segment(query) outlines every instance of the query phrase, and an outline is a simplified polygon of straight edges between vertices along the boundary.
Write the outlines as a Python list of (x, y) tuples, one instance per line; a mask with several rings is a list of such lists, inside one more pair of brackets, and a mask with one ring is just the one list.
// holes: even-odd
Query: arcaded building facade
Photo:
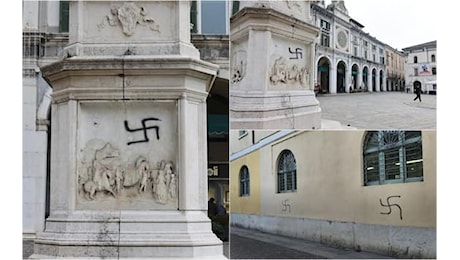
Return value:
[(367, 91), (372, 92), (387, 91), (386, 85), (385, 60), (385, 44), (363, 31), (364, 26), (357, 21), (350, 17), (344, 1), (334, 1), (326, 7), (323, 1), (314, 1), (311, 5), (311, 14), (314, 24), (320, 28), (321, 32), (316, 45), (316, 54), (315, 58), (316, 64), (315, 78), (317, 88), (320, 93), (338, 93), (361, 92)]

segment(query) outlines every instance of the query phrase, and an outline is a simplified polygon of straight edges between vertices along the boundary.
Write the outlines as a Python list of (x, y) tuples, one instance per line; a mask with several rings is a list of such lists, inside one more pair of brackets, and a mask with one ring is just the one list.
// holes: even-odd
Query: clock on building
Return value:
[(345, 31), (342, 30), (338, 32), (337, 37), (337, 41), (340, 47), (342, 48), (346, 48), (348, 44), (347, 45), (348, 40), (347, 33), (346, 35)]

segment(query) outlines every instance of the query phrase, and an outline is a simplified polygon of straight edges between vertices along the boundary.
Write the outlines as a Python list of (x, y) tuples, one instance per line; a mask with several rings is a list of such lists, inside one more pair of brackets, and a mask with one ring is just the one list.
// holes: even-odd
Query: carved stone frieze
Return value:
[(133, 162), (124, 163), (119, 149), (114, 148), (111, 143), (107, 143), (102, 147), (95, 150), (93, 159), (89, 161), (81, 159), (78, 174), (79, 195), (85, 201), (91, 201), (111, 197), (116, 200), (126, 200), (135, 201), (136, 197), (143, 198), (147, 196), (143, 194), (149, 191), (151, 195), (146, 197), (149, 198), (160, 204), (166, 204), (177, 199), (177, 178), (172, 161), (162, 160), (157, 163), (157, 168), (153, 167), (148, 158), (142, 155), (138, 156)]
[(246, 52), (244, 51), (237, 51), (232, 57), (231, 79), (231, 84), (236, 84), (243, 80), (244, 76), (245, 78), (247, 64), (246, 66)]
[(269, 77), (270, 81), (274, 85), (293, 85), (300, 84), (300, 86), (305, 87), (308, 81), (309, 77), (308, 71), (306, 67), (299, 67), (295, 64), (289, 64), (284, 57), (278, 57), (275, 61), (273, 66)]
[(143, 6), (139, 7), (135, 4), (131, 2), (126, 2), (120, 7), (111, 7), (111, 14), (107, 16), (108, 21), (109, 25), (114, 26), (121, 25), (123, 33), (128, 36), (130, 36), (134, 34), (137, 24), (144, 25), (149, 25), (149, 28), (154, 31), (160, 32), (159, 26), (152, 17), (147, 16), (147, 12)]

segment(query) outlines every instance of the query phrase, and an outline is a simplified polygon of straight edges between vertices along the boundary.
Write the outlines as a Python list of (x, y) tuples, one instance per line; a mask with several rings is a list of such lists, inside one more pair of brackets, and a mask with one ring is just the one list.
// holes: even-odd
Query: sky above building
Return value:
[[(363, 30), (383, 42), (398, 50), (415, 45), (436, 40), (437, 40), (437, 31), (439, 31), (439, 14), (436, 2), (425, 0), (345, 0), (345, 5), (351, 18), (355, 19), (364, 26)], [(331, 3), (331, 0), (326, 0), (326, 6)]]

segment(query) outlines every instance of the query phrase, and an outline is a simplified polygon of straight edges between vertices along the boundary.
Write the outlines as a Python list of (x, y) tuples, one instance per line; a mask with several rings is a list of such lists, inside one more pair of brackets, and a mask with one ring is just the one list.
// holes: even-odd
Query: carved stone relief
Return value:
[(309, 79), (309, 75), (308, 71), (306, 67), (300, 67), (295, 64), (288, 64), (287, 60), (283, 57), (280, 57), (275, 60), (274, 64), (270, 73), (270, 82), (274, 85), (296, 85), (300, 84), (300, 86), (306, 86)]
[(87, 201), (91, 201), (111, 197), (117, 200), (122, 200), (128, 198), (132, 201), (139, 197), (145, 197), (143, 194), (150, 191), (149, 198), (160, 204), (165, 204), (171, 201), (175, 201), (177, 197), (177, 177), (175, 172), (173, 163), (164, 159), (157, 163), (157, 168), (153, 167), (148, 158), (142, 155), (139, 156), (132, 162), (123, 163), (122, 157), (119, 149), (114, 148), (111, 143), (106, 143), (103, 147), (96, 149), (92, 160), (88, 161), (83, 158), (80, 162), (80, 166), (78, 172), (78, 177), (79, 193), (80, 197)]
[(246, 52), (244, 51), (237, 51), (232, 57), (231, 79), (231, 84), (236, 84), (242, 81), (246, 73), (246, 66), (247, 68), (246, 61)]
[(159, 26), (152, 17), (147, 16), (147, 12), (143, 6), (139, 7), (135, 4), (131, 2), (126, 2), (120, 7), (111, 7), (111, 14), (107, 16), (108, 21), (109, 25), (114, 26), (121, 25), (124, 35), (130, 36), (134, 34), (137, 24), (144, 25), (148, 25), (151, 30), (159, 32)]
[(295, 0), (287, 0), (285, 1), (289, 9), (294, 10), (298, 12), (302, 12), (302, 8), (300, 3), (299, 2), (301, 1)]

